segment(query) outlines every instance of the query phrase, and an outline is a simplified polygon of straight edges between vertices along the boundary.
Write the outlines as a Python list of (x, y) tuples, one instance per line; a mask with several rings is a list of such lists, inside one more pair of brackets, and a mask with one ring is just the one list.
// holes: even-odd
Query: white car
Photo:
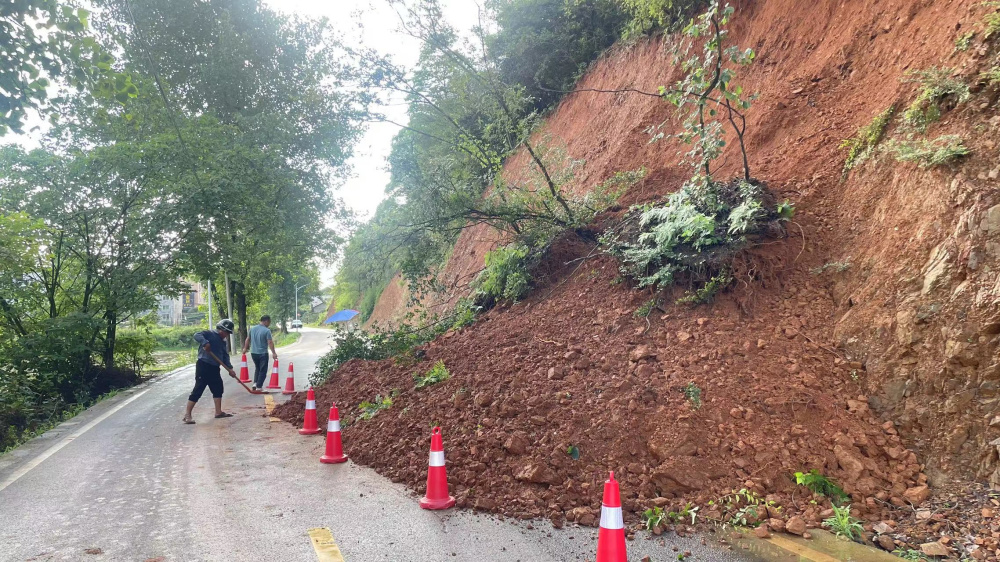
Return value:
[(299, 329), (303, 327), (303, 322), (302, 324), (301, 320), (296, 319), (291, 322), (291, 327), (294, 329)]

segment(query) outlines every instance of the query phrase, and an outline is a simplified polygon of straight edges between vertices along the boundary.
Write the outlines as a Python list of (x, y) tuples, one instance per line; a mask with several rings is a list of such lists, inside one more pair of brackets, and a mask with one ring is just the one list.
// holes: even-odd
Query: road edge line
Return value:
[(82, 427), (75, 432), (64, 438), (15, 471), (13, 474), (0, 484), (0, 492), (11, 485), (23, 476), (77, 438), (81, 436), (98, 424), (123, 408), (130, 403), (143, 395), (151, 389), (148, 388), (130, 397)]

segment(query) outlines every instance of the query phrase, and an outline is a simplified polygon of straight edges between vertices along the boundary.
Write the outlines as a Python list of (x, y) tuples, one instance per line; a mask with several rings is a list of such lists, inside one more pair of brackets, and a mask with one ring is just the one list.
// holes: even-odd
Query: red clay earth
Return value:
[[(742, 487), (769, 495), (794, 515), (792, 472), (814, 467), (838, 481), (854, 496), (856, 507), (874, 522), (883, 518), (883, 501), (902, 504), (904, 495), (924, 481), (915, 455), (903, 446), (891, 425), (876, 421), (849, 375), (855, 366), (827, 345), (821, 334), (832, 307), (829, 291), (806, 272), (754, 289), (755, 309), (769, 311), (768, 317), (742, 315), (734, 298), (724, 298), (711, 307), (654, 312), (648, 321), (633, 314), (651, 295), (620, 286), (615, 260), (600, 255), (558, 271), (524, 303), (484, 315), (476, 324), (419, 348), (419, 363), (349, 361), (315, 392), (322, 412), (334, 401), (341, 407), (346, 452), (353, 459), (421, 492), (426, 473), (427, 440), (432, 425), (444, 427), (450, 482), (459, 504), (522, 518), (546, 517), (592, 525), (599, 514), (602, 483), (610, 469), (617, 471), (626, 511), (643, 511), (652, 501), (681, 507), (688, 501), (702, 506)], [(415, 391), (413, 374), (425, 372), (440, 359), (453, 375), (447, 381)], [(359, 419), (358, 403), (398, 392), (391, 407), (368, 420)], [(588, 254), (591, 247), (581, 241), (562, 243), (551, 260), (561, 264)], [(301, 393), (275, 410), (275, 416), (301, 424), (305, 401)], [(797, 239), (774, 246), (769, 253), (792, 260), (799, 248)], [(808, 521), (815, 521), (821, 510), (799, 492), (798, 500)], [(690, 383), (700, 388), (700, 404), (688, 399), (683, 391)], [(580, 452), (577, 461), (567, 452), (572, 445)]]
[[(667, 303), (647, 321), (632, 314), (652, 296), (617, 283), (617, 264), (603, 255), (565, 266), (592, 249), (584, 242), (565, 240), (549, 263), (549, 275), (526, 302), (487, 314), (475, 325), (425, 346), (426, 356), (417, 364), (351, 362), (317, 391), (321, 417), (334, 399), (350, 422), (343, 435), (351, 458), (422, 491), (430, 425), (442, 424), (453, 489), (461, 504), (521, 517), (541, 516), (593, 524), (600, 506), (600, 485), (610, 468), (621, 474), (624, 505), (633, 514), (656, 502), (677, 509), (689, 501), (702, 505), (701, 515), (712, 515), (707, 502), (738, 488), (753, 487), (814, 525), (823, 513), (791, 482), (791, 472), (815, 468), (839, 482), (852, 494), (852, 507), (880, 533), (883, 548), (943, 539), (949, 549), (960, 541), (974, 559), (997, 559), (1000, 524), (990, 492), (969, 480), (1000, 480), (996, 440), (1000, 435), (1000, 366), (995, 359), (1000, 335), (1000, 260), (997, 167), (1000, 132), (996, 89), (979, 92), (975, 77), (996, 58), (996, 45), (981, 42), (984, 8), (978, 0), (939, 2), (766, 0), (736, 3), (732, 40), (759, 52), (757, 62), (740, 75), (744, 88), (761, 94), (747, 118), (751, 171), (798, 208), (790, 237), (757, 250), (755, 281), (710, 305), (691, 309)], [(586, 163), (569, 189), (583, 191), (619, 171), (647, 167), (650, 176), (625, 197), (624, 204), (653, 199), (677, 189), (689, 171), (677, 165), (677, 145), (649, 142), (643, 129), (671, 115), (664, 101), (640, 95), (591, 93), (568, 96), (549, 118), (544, 132)], [(977, 92), (971, 102), (947, 111), (927, 135), (961, 134), (973, 153), (955, 165), (926, 170), (881, 155), (843, 177), (840, 142), (893, 103), (902, 108), (913, 100), (915, 85), (904, 80), (907, 70), (949, 66)], [(654, 90), (675, 80), (664, 38), (612, 50), (580, 81), (580, 88)], [(496, 233), (477, 226), (464, 231), (439, 279), (450, 289), (428, 304), (444, 305), (463, 295), (487, 252), (501, 242)], [(453, 374), (449, 381), (416, 392), (411, 377), (441, 359)], [(367, 421), (357, 420), (359, 402), (400, 389), (392, 407)], [(376, 317), (390, 319), (407, 298), (395, 285), (376, 306)], [(304, 396), (297, 396), (277, 414), (297, 424), (301, 420)], [(701, 390), (702, 407), (695, 409), (682, 392), (691, 381)], [(955, 39), (971, 30), (977, 33), (968, 51), (955, 49)], [(512, 178), (523, 172), (524, 159), (515, 155), (506, 167)], [(811, 272), (829, 262), (851, 263), (846, 271)], [(724, 171), (736, 173), (737, 155), (727, 154)], [(566, 454), (570, 444), (579, 448), (579, 461)], [(904, 138), (893, 124), (889, 137)]]

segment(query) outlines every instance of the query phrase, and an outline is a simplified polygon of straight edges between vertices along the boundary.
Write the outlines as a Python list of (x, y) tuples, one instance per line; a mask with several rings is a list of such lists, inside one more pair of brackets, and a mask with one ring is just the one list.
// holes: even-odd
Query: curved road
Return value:
[[(288, 424), (271, 422), (265, 412), (265, 397), (248, 393), (227, 376), (223, 406), (236, 417), (215, 421), (208, 392), (195, 409), (196, 426), (180, 424), (186, 397), (193, 383), (193, 365), (105, 401), (0, 459), (0, 560), (191, 561), (251, 560), (310, 561), (318, 558), (308, 531), (318, 528), (328, 528), (344, 560), (351, 562), (398, 561), (524, 561), (593, 560), (597, 530), (570, 527), (556, 532), (547, 521), (535, 522), (536, 527), (463, 511), (432, 512), (419, 509), (413, 493), (355, 464), (323, 465), (317, 461), (323, 450), (323, 435), (302, 437)], [(700, 539), (681, 539), (670, 538), (629, 542), (629, 559), (676, 560), (678, 551), (692, 550), (697, 561), (747, 560), (729, 551), (703, 546)], [(296, 389), (304, 389), (316, 359), (329, 349), (326, 330), (306, 329), (298, 343), (279, 349), (283, 385), (289, 359), (295, 362)], [(341, 560), (329, 554), (319, 560)]]

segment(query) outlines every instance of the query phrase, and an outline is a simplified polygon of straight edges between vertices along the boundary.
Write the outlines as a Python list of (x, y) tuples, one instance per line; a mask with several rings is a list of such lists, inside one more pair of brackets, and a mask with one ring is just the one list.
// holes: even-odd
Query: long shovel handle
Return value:
[[(263, 394), (263, 391), (255, 391), (246, 386), (245, 384), (236, 377), (232, 375), (229, 375), (240, 383), (243, 388), (252, 394)], [(212, 358), (218, 362), (221, 367), (224, 364), (210, 349), (206, 349), (206, 351)]]

